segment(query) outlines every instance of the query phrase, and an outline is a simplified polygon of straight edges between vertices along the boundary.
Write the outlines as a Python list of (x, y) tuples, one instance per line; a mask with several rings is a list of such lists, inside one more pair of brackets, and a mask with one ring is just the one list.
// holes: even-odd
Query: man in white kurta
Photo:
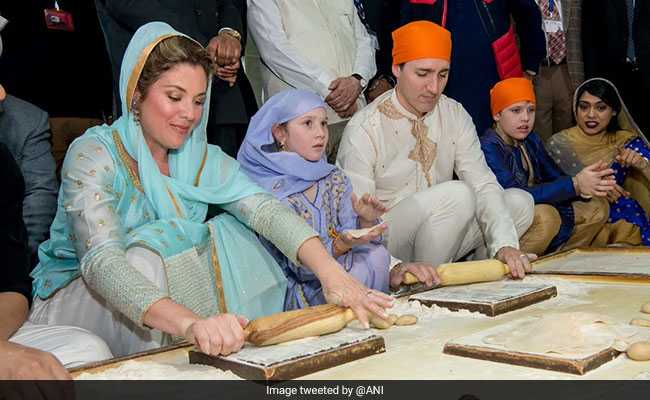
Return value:
[(334, 153), (348, 119), (366, 104), (362, 94), (367, 82), (376, 74), (376, 68), (372, 40), (357, 13), (353, 0), (248, 0), (248, 26), (260, 54), (262, 62), (263, 101), (281, 90), (289, 88), (307, 89), (319, 94), (326, 100), (330, 133), (328, 155)]
[(389, 209), (385, 217), (388, 227), (387, 243), (392, 255), (404, 261), (422, 261), (435, 265), (456, 260), (473, 252), (475, 258), (494, 257), (508, 264), (513, 276), (521, 278), (530, 267), (527, 257), (519, 251), (519, 238), (532, 223), (534, 205), (531, 195), (516, 189), (503, 190), (485, 161), (472, 119), (459, 102), (442, 95), (449, 71), (451, 38), (447, 30), (429, 22), (418, 21), (406, 25), (394, 32), (393, 71), (397, 78), (396, 88), (385, 93), (355, 115), (345, 129), (339, 150), (337, 163), (351, 180), (356, 193), (369, 193), (379, 198)]

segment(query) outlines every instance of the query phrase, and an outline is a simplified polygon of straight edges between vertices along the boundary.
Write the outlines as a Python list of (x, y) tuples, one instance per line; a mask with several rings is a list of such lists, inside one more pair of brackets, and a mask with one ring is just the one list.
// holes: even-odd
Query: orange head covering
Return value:
[(394, 65), (399, 65), (414, 60), (426, 58), (435, 58), (450, 61), (452, 43), (451, 42), (451, 33), (444, 28), (434, 23), (427, 21), (414, 21), (403, 26), (392, 32), (393, 44), (393, 49), (392, 53)]
[(536, 101), (533, 85), (530, 80), (525, 78), (516, 77), (503, 80), (497, 83), (490, 92), (491, 102), (491, 110), (493, 116), (515, 103), (522, 101), (529, 101), (535, 105)]

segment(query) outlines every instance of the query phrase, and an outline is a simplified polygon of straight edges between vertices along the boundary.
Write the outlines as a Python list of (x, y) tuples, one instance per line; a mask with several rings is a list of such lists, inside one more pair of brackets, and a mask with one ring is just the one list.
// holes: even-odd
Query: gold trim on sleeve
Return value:
[(219, 313), (227, 313), (228, 311), (226, 302), (222, 276), (220, 264), (218, 260), (218, 255), (216, 245), (215, 243), (216, 237), (212, 226), (208, 223), (207, 225), (210, 233), (211, 253), (211, 262), (214, 270), (215, 276), (215, 287), (218, 301)]

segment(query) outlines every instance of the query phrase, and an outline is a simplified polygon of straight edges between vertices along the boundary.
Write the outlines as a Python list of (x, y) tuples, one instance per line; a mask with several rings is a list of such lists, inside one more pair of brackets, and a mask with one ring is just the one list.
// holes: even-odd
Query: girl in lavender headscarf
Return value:
[[(297, 212), (318, 232), (324, 245), (344, 268), (363, 284), (372, 289), (388, 292), (391, 257), (381, 241), (381, 236), (387, 227), (379, 219), (386, 209), (378, 200), (366, 194), (359, 199), (353, 194), (350, 182), (341, 170), (326, 161), (325, 151), (328, 140), (327, 120), (324, 102), (314, 93), (301, 90), (288, 90), (277, 94), (267, 101), (252, 119), (246, 136), (238, 155), (238, 160), (247, 175)], [(285, 310), (300, 308), (325, 303), (320, 282), (312, 272), (293, 263), (270, 243), (263, 239), (264, 244), (283, 269), (288, 281)], [(356, 229), (371, 228), (369, 232), (360, 236)]]

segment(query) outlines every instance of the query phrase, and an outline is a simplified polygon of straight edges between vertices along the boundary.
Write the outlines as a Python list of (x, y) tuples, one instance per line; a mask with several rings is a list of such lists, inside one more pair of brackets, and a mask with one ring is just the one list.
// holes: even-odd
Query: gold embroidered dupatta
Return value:
[[(547, 149), (552, 157), (565, 173), (575, 176), (583, 168), (601, 160), (610, 165), (614, 162), (619, 149), (623, 148), (627, 143), (640, 136), (649, 146), (650, 144), (631, 116), (618, 91), (612, 83), (601, 78), (593, 78), (582, 84), (598, 79), (607, 82), (616, 90), (622, 105), (621, 110), (616, 117), (621, 129), (613, 133), (607, 132), (591, 136), (586, 134), (577, 126), (562, 131), (552, 136), (547, 145)], [(631, 197), (638, 201), (646, 213), (650, 213), (650, 182), (641, 172), (635, 169), (630, 169), (625, 179), (623, 187), (631, 193)], [(574, 92), (573, 105), (574, 117), (576, 114), (576, 97), (580, 87)]]

